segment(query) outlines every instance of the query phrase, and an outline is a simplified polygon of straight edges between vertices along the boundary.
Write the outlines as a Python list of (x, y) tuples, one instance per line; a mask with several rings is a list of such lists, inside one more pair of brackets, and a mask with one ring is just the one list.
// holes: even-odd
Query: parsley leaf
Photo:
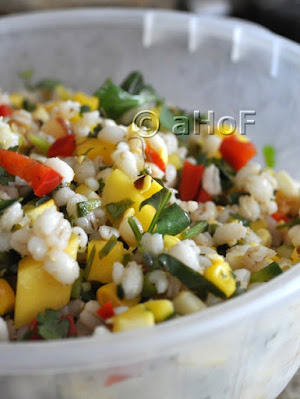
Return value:
[(79, 217), (83, 217), (101, 206), (101, 200), (96, 200), (97, 199), (93, 200), (80, 202), (76, 204), (77, 208), (77, 216)]
[(115, 203), (110, 203), (106, 205), (106, 209), (112, 219), (116, 220), (121, 218), (125, 212), (133, 203), (133, 201), (129, 198), (127, 198), (125, 199)]
[(175, 203), (163, 209), (158, 218), (155, 230), (154, 229), (155, 233), (166, 234), (174, 236), (180, 233), (187, 228), (190, 224), (190, 218), (187, 212), (186, 212), (177, 204)]
[(57, 311), (47, 308), (44, 313), (39, 313), (37, 317), (38, 327), (38, 332), (44, 339), (49, 340), (53, 339), (66, 338), (68, 334), (70, 326), (70, 321), (66, 318), (61, 320), (61, 314)]

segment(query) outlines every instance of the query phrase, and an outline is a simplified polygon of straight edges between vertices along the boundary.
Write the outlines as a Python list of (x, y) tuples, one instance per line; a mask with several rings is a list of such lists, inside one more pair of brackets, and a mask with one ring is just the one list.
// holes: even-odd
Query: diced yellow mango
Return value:
[(260, 229), (267, 229), (268, 225), (267, 227), (267, 223), (264, 219), (260, 219), (254, 222), (251, 222), (250, 225), (251, 229), (255, 232)]
[(55, 90), (56, 94), (60, 97), (61, 100), (66, 101), (72, 98), (72, 93), (64, 86), (60, 84), (61, 85), (56, 86)]
[(22, 108), (23, 104), (24, 97), (18, 93), (14, 93), (16, 92), (10, 94), (10, 101), (12, 105), (18, 108)]
[(170, 249), (177, 244), (178, 241), (180, 241), (180, 239), (174, 236), (166, 235), (164, 235), (164, 246), (166, 249)]
[(31, 225), (33, 225), (33, 224), (39, 215), (41, 215), (45, 210), (50, 208), (53, 206), (55, 206), (55, 203), (53, 199), (48, 200), (50, 201), (45, 202), (37, 207), (29, 203), (24, 206), (24, 211), (26, 215), (30, 218)]
[(160, 299), (156, 300), (151, 300), (144, 303), (145, 307), (153, 313), (156, 324), (165, 320), (174, 313), (174, 308), (173, 304), (170, 300), (166, 299)]
[(263, 228), (256, 230), (256, 233), (261, 240), (261, 242), (260, 244), (267, 247), (270, 247), (272, 243), (272, 237), (270, 231), (264, 228)]
[(100, 198), (99, 195), (92, 190), (87, 186), (84, 184), (80, 184), (75, 190), (75, 192), (84, 196), (89, 200), (98, 199)]
[(112, 317), (111, 321), (113, 325), (113, 332), (120, 332), (132, 330), (145, 327), (152, 326), (155, 324), (155, 320), (154, 316), (152, 312), (146, 309), (146, 307), (142, 305), (138, 305), (130, 309), (119, 315)]
[(115, 283), (109, 283), (104, 285), (97, 290), (97, 299), (100, 305), (102, 306), (108, 302), (112, 303), (113, 307), (125, 306), (130, 307), (134, 306), (138, 304), (141, 298), (139, 296), (133, 299), (120, 299), (117, 294), (117, 287)]
[(183, 165), (182, 161), (177, 153), (172, 153), (172, 154), (168, 156), (168, 163), (173, 165), (178, 170), (180, 170), (181, 169)]
[(91, 109), (91, 111), (97, 110), (99, 106), (99, 100), (98, 98), (94, 96), (90, 96), (82, 92), (78, 92), (73, 95), (73, 101), (79, 102), (82, 105), (86, 105), (90, 107)]
[(97, 138), (88, 138), (85, 137), (76, 139), (76, 155), (78, 156), (85, 155), (89, 158), (93, 160), (99, 156), (103, 157), (105, 164), (109, 165), (112, 163), (111, 154), (115, 148), (115, 144), (105, 142), (101, 141)]
[[(15, 327), (19, 328), (29, 323), (36, 317), (39, 312), (43, 312), (47, 308), (51, 308), (56, 310), (66, 305), (70, 300), (72, 285), (63, 285), (43, 269), (43, 262), (34, 260), (30, 257), (24, 257), (19, 263), (17, 281), (15, 312)], [(72, 234), (65, 252), (73, 258), (76, 259), (79, 243), (78, 235)]]
[(210, 255), (209, 258), (212, 262), (212, 265), (207, 268), (204, 273), (205, 278), (210, 281), (216, 286), (228, 297), (232, 295), (236, 289), (236, 281), (232, 270), (229, 264), (223, 260), (222, 256), (214, 255)]
[(0, 278), (0, 316), (1, 316), (12, 311), (14, 307), (15, 301), (15, 295), (13, 290), (9, 284), (4, 278)]
[(91, 240), (88, 245), (88, 260), (94, 245), (96, 250), (88, 278), (89, 281), (97, 281), (101, 283), (109, 283), (113, 281), (112, 276), (113, 264), (116, 262), (122, 262), (124, 254), (123, 244), (119, 240), (116, 244), (106, 256), (100, 259), (98, 255), (102, 248), (106, 245), (107, 241), (101, 240)]

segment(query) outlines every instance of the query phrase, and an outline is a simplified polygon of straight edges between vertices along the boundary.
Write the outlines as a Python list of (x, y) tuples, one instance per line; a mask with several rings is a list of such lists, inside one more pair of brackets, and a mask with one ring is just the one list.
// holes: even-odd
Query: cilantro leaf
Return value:
[(133, 203), (133, 201), (129, 198), (127, 198), (125, 199), (115, 203), (110, 203), (106, 205), (106, 209), (112, 219), (116, 220), (121, 218), (125, 212)]
[(144, 79), (142, 75), (139, 71), (133, 71), (125, 78), (121, 85), (121, 88), (128, 93), (131, 94), (136, 95), (134, 94), (139, 94), (144, 87), (145, 86), (144, 81)]
[(38, 332), (44, 339), (49, 340), (62, 338), (66, 338), (68, 334), (70, 326), (70, 321), (66, 318), (61, 320), (61, 314), (57, 311), (47, 308), (44, 313), (39, 313), (37, 317), (38, 327)]
[(190, 224), (190, 218), (187, 212), (184, 211), (178, 204), (174, 203), (168, 207), (164, 208), (161, 213), (158, 219), (156, 224), (155, 233), (166, 234), (174, 236), (180, 233), (187, 228)]
[(88, 201), (85, 201), (77, 203), (77, 216), (79, 217), (83, 217), (101, 206), (101, 200), (92, 200)]
[(171, 193), (168, 189), (164, 188), (163, 189), (156, 193), (151, 197), (143, 201), (140, 205), (139, 210), (140, 210), (146, 205), (150, 205), (154, 207), (157, 211), (153, 218), (149, 227), (148, 232), (152, 233), (159, 218), (162, 212), (167, 205), (170, 199), (172, 194)]

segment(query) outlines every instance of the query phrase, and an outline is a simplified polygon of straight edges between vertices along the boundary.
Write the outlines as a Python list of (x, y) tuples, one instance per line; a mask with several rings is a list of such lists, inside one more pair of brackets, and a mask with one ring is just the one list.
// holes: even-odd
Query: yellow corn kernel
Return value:
[(90, 107), (92, 112), (98, 109), (99, 105), (99, 100), (97, 97), (93, 96), (89, 96), (86, 94), (82, 92), (78, 92), (73, 95), (73, 101), (79, 102), (82, 105), (86, 105)]
[(37, 218), (39, 216), (47, 209), (52, 208), (50, 207), (55, 206), (55, 203), (53, 199), (51, 199), (36, 207), (32, 204), (29, 203), (24, 206), (24, 211), (26, 216), (27, 215), (30, 219), (31, 225), (33, 225), (33, 224)]
[(105, 164), (110, 165), (112, 162), (111, 158), (111, 154), (115, 148), (115, 144), (100, 141), (98, 138), (89, 138), (83, 137), (76, 140), (76, 155), (78, 156), (85, 155), (89, 158), (93, 160), (98, 156), (102, 156), (104, 160)]
[(24, 100), (23, 96), (17, 93), (12, 93), (10, 96), (10, 101), (12, 105), (18, 108), (22, 108), (23, 104), (23, 100)]
[(0, 316), (10, 312), (14, 309), (15, 300), (15, 296), (14, 292), (9, 284), (5, 279), (1, 278), (0, 281)]
[(250, 223), (250, 228), (255, 232), (260, 229), (267, 229), (268, 225), (267, 227), (267, 223), (264, 219), (260, 219), (258, 220)]
[(297, 248), (295, 248), (291, 256), (291, 259), (295, 265), (297, 263), (300, 261), (300, 256), (298, 252), (297, 253)]
[(138, 305), (130, 309), (119, 315), (113, 317), (111, 320), (113, 327), (112, 332), (120, 332), (132, 330), (140, 328), (152, 326), (155, 324), (155, 320), (154, 316), (152, 312), (146, 309), (146, 307), (142, 305)]
[(168, 163), (173, 165), (178, 170), (182, 169), (183, 163), (178, 154), (176, 153), (172, 153), (172, 154), (168, 156)]
[(61, 100), (66, 101), (72, 98), (72, 93), (64, 86), (60, 84), (55, 89), (56, 94), (58, 95)]
[(261, 241), (261, 243), (260, 244), (267, 247), (270, 247), (272, 243), (272, 238), (271, 234), (268, 229), (261, 228), (256, 231), (256, 234), (260, 237)]
[(141, 298), (139, 296), (133, 299), (120, 299), (117, 294), (117, 287), (115, 283), (108, 283), (99, 288), (96, 293), (98, 302), (102, 306), (108, 302), (112, 303), (113, 307), (125, 306), (130, 307), (134, 306), (138, 304)]
[(100, 198), (99, 195), (92, 190), (87, 186), (84, 184), (80, 184), (75, 190), (75, 192), (84, 196), (89, 200), (98, 199)]
[(116, 262), (122, 262), (124, 253), (123, 245), (119, 240), (106, 256), (101, 259), (99, 257), (99, 253), (103, 248), (106, 245), (107, 241), (103, 240), (91, 240), (88, 245), (88, 260), (94, 245), (96, 250), (92, 265), (88, 277), (88, 281), (97, 281), (101, 283), (109, 283), (113, 281), (112, 276), (113, 264)]
[(176, 245), (179, 240), (180, 242), (180, 239), (174, 236), (166, 235), (165, 235), (163, 239), (164, 241), (164, 247), (167, 249), (169, 249)]
[(221, 290), (226, 296), (226, 297), (230, 297), (234, 292), (236, 288), (236, 281), (232, 270), (229, 264), (222, 259), (222, 257), (214, 256), (216, 255), (212, 255), (208, 257), (212, 261), (212, 265), (207, 268), (204, 273), (205, 278), (206, 278)]
[(206, 308), (206, 306), (204, 302), (199, 299), (196, 295), (191, 292), (187, 291), (181, 291), (173, 301), (175, 311), (183, 315), (185, 315), (197, 312)]
[(173, 304), (170, 300), (166, 299), (160, 299), (156, 300), (151, 300), (144, 303), (145, 307), (153, 313), (156, 324), (165, 320), (174, 313), (174, 308)]

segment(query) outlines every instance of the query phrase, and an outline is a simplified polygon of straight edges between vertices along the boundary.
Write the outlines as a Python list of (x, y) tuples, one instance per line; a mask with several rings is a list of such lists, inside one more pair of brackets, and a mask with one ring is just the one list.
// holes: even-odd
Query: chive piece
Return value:
[(46, 195), (43, 195), (45, 196), (35, 199), (37, 200), (32, 201), (32, 205), (35, 207), (38, 207), (46, 202), (50, 200), (50, 197)]
[(82, 105), (80, 109), (80, 115), (82, 116), (84, 113), (89, 112), (91, 111), (91, 107), (88, 105)]
[(29, 138), (32, 144), (36, 147), (44, 154), (46, 154), (50, 147), (51, 146), (48, 141), (38, 136), (33, 134), (29, 134)]
[(76, 204), (77, 208), (77, 216), (79, 217), (83, 217), (101, 206), (101, 200), (89, 200), (91, 201), (86, 201), (80, 202)]
[(128, 219), (128, 223), (130, 226), (136, 239), (138, 243), (141, 241), (142, 237), (142, 235), (134, 218), (135, 217), (129, 217)]
[(96, 246), (94, 245), (91, 252), (86, 265), (84, 272), (84, 277), (87, 279), (90, 273), (91, 268), (93, 263), (96, 251)]
[(13, 198), (15, 199), (4, 200), (0, 200), (0, 217), (4, 212), (4, 211), (12, 205), (17, 202), (20, 202), (24, 199), (22, 198)]
[(125, 253), (127, 254), (124, 254), (122, 262), (123, 265), (125, 266), (129, 263), (131, 259), (131, 254), (129, 253)]
[(300, 224), (300, 218), (296, 218), (294, 219), (289, 222), (283, 224), (279, 224), (275, 227), (278, 229), (282, 229), (287, 227), (289, 228)]
[(245, 227), (249, 227), (250, 225), (250, 221), (247, 219), (239, 215), (234, 213), (230, 213), (230, 215), (231, 217), (240, 221), (242, 221), (242, 223)]
[(106, 257), (116, 244), (117, 242), (117, 237), (114, 235), (113, 234), (104, 246), (100, 251), (99, 254), (99, 258), (101, 259), (105, 257)]
[(121, 285), (117, 285), (117, 295), (120, 300), (123, 300), (125, 296), (124, 290), (122, 286)]
[(267, 145), (263, 147), (263, 153), (265, 161), (266, 166), (270, 168), (274, 168), (275, 166), (275, 159), (276, 153), (275, 148), (271, 145)]
[(202, 233), (207, 231), (209, 225), (207, 221), (200, 221), (188, 230), (187, 230), (182, 233), (181, 232), (181, 237), (183, 240), (188, 239), (190, 239)]
[(264, 268), (257, 272), (252, 274), (250, 279), (250, 283), (262, 282), (266, 282), (283, 273), (283, 272), (280, 266), (275, 261)]
[(99, 183), (99, 187), (98, 192), (100, 194), (102, 194), (103, 190), (105, 186), (105, 184), (103, 178), (100, 178), (98, 182)]
[(125, 199), (115, 203), (111, 203), (106, 205), (106, 209), (112, 219), (116, 220), (121, 218), (125, 212), (133, 203), (133, 201), (129, 198), (127, 198)]
[(83, 280), (84, 274), (84, 270), (82, 269), (80, 269), (80, 273), (79, 277), (75, 280), (72, 286), (71, 294), (71, 298), (76, 299), (80, 299), (81, 295), (81, 285)]
[(151, 298), (157, 294), (157, 290), (155, 286), (150, 280), (150, 274), (149, 272), (145, 274), (144, 278), (143, 287), (141, 295), (144, 298)]

